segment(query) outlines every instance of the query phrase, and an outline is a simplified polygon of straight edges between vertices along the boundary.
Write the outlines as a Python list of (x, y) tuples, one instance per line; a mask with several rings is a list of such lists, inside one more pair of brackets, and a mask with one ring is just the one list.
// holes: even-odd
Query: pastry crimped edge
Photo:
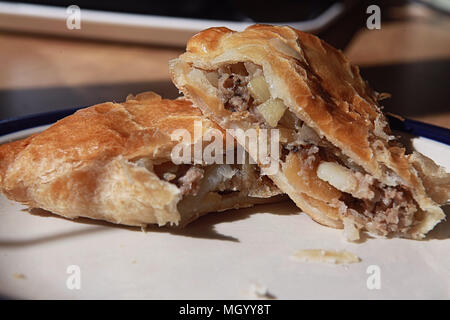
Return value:
[[(445, 217), (441, 208), (427, 193), (432, 194), (434, 186), (431, 182), (426, 190), (420, 177), (418, 160), (409, 155), (405, 155), (404, 149), (389, 144), (390, 130), (377, 102), (378, 96), (360, 76), (358, 67), (354, 66), (338, 51), (315, 36), (287, 27), (278, 27), (263, 25), (254, 25), (241, 32), (237, 32), (224, 28), (210, 28), (195, 35), (188, 42), (186, 52), (176, 59), (169, 62), (171, 77), (176, 86), (201, 109), (203, 113), (225, 129), (249, 128), (249, 124), (237, 114), (232, 115), (223, 105), (212, 86), (196, 72), (196, 68), (206, 70), (214, 70), (221, 66), (242, 62), (251, 62), (262, 67), (270, 89), (271, 96), (282, 99), (289, 110), (359, 165), (367, 172), (383, 183), (392, 184), (392, 172), (399, 183), (407, 186), (422, 211), (427, 212), (421, 222), (410, 230), (410, 236), (417, 239), (421, 238)], [(343, 227), (341, 218), (337, 217), (334, 208), (318, 210), (303, 194), (290, 186), (289, 179), (281, 172), (269, 177), (307, 213), (316, 221), (332, 227)], [(448, 198), (450, 186), (447, 184), (442, 191)], [(247, 149), (250, 155), (255, 158), (255, 152)], [(311, 190), (310, 196), (314, 196), (315, 190)]]

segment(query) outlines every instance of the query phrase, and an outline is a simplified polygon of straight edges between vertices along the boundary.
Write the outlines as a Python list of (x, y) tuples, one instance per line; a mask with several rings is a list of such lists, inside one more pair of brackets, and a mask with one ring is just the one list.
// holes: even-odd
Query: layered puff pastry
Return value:
[[(69, 218), (85, 217), (104, 220), (114, 223), (135, 226), (144, 226), (148, 224), (168, 225), (183, 225), (208, 212), (251, 206), (257, 203), (278, 201), (280, 192), (267, 177), (260, 176), (258, 167), (250, 164), (233, 165), (223, 164), (173, 164), (171, 150), (178, 141), (172, 139), (170, 135), (176, 129), (183, 128), (193, 133), (195, 121), (201, 121), (203, 130), (219, 127), (207, 119), (186, 99), (166, 100), (151, 91), (134, 96), (129, 96), (124, 103), (104, 103), (81, 110), (59, 121), (43, 132), (24, 139), (0, 146), (0, 189), (8, 198), (22, 203), (32, 208), (42, 208), (56, 214)], [(192, 144), (199, 142), (193, 139)]]
[[(391, 131), (378, 103), (383, 96), (372, 90), (360, 76), (358, 67), (351, 65), (342, 53), (315, 36), (287, 27), (253, 25), (240, 33), (224, 28), (213, 28), (200, 32), (188, 41), (186, 52), (169, 63), (172, 81), (208, 117), (225, 129), (279, 129), (281, 141), (278, 173), (268, 175), (281, 190), (289, 195), (301, 209), (319, 223), (336, 228), (343, 228), (349, 240), (358, 240), (360, 230), (383, 236), (397, 236), (420, 239), (446, 216), (439, 205), (448, 201), (450, 192), (450, 177), (444, 170), (419, 153), (406, 154), (405, 149)], [(255, 148), (250, 149), (240, 135), (235, 137), (259, 163), (264, 170)]]

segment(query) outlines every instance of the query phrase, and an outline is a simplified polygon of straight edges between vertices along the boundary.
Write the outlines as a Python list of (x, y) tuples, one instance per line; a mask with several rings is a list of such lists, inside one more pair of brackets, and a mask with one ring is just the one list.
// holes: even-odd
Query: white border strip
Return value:
[[(185, 46), (187, 40), (194, 34), (209, 27), (218, 26), (225, 26), (231, 29), (239, 31), (255, 23), (251, 22), (235, 22), (215, 20), (205, 20), (156, 16), (91, 10), (81, 8), (81, 29), (67, 30), (66, 25), (66, 8), (22, 3), (9, 3), (0, 1), (0, 28), (9, 30), (49, 34), (76, 37), (102, 39), (118, 41)], [(336, 3), (315, 19), (301, 22), (282, 23), (285, 25), (289, 25), (300, 30), (311, 32), (319, 31), (336, 18), (344, 11), (345, 5), (341, 3)]]

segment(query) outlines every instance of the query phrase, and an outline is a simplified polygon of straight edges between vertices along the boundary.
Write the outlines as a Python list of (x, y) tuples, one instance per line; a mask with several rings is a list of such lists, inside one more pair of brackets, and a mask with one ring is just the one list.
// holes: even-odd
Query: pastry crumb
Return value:
[(22, 280), (26, 279), (26, 276), (22, 273), (14, 273), (13, 276), (15, 279), (19, 279)]
[(295, 253), (292, 258), (306, 262), (316, 262), (334, 264), (348, 264), (360, 262), (362, 260), (358, 256), (348, 251), (344, 250), (340, 251), (319, 249), (307, 249), (305, 250), (301, 250)]
[(252, 283), (249, 289), (246, 293), (247, 296), (252, 299), (266, 299), (268, 300), (272, 299), (276, 299), (276, 297), (268, 291), (267, 287), (263, 285), (256, 283)]

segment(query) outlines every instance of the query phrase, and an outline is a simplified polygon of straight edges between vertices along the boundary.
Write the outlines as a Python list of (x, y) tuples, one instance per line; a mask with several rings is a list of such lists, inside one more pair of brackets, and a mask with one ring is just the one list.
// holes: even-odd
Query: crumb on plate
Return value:
[(335, 264), (347, 264), (360, 262), (362, 260), (358, 256), (348, 251), (344, 250), (340, 251), (319, 249), (308, 249), (304, 250), (301, 250), (295, 253), (292, 257), (295, 259), (307, 262), (315, 262)]
[(27, 278), (26, 277), (23, 273), (14, 273), (13, 276), (15, 279), (19, 279), (23, 280)]
[(252, 299), (276, 299), (276, 297), (268, 291), (267, 287), (263, 285), (256, 283), (252, 283), (250, 286), (249, 290), (246, 292), (248, 296)]

